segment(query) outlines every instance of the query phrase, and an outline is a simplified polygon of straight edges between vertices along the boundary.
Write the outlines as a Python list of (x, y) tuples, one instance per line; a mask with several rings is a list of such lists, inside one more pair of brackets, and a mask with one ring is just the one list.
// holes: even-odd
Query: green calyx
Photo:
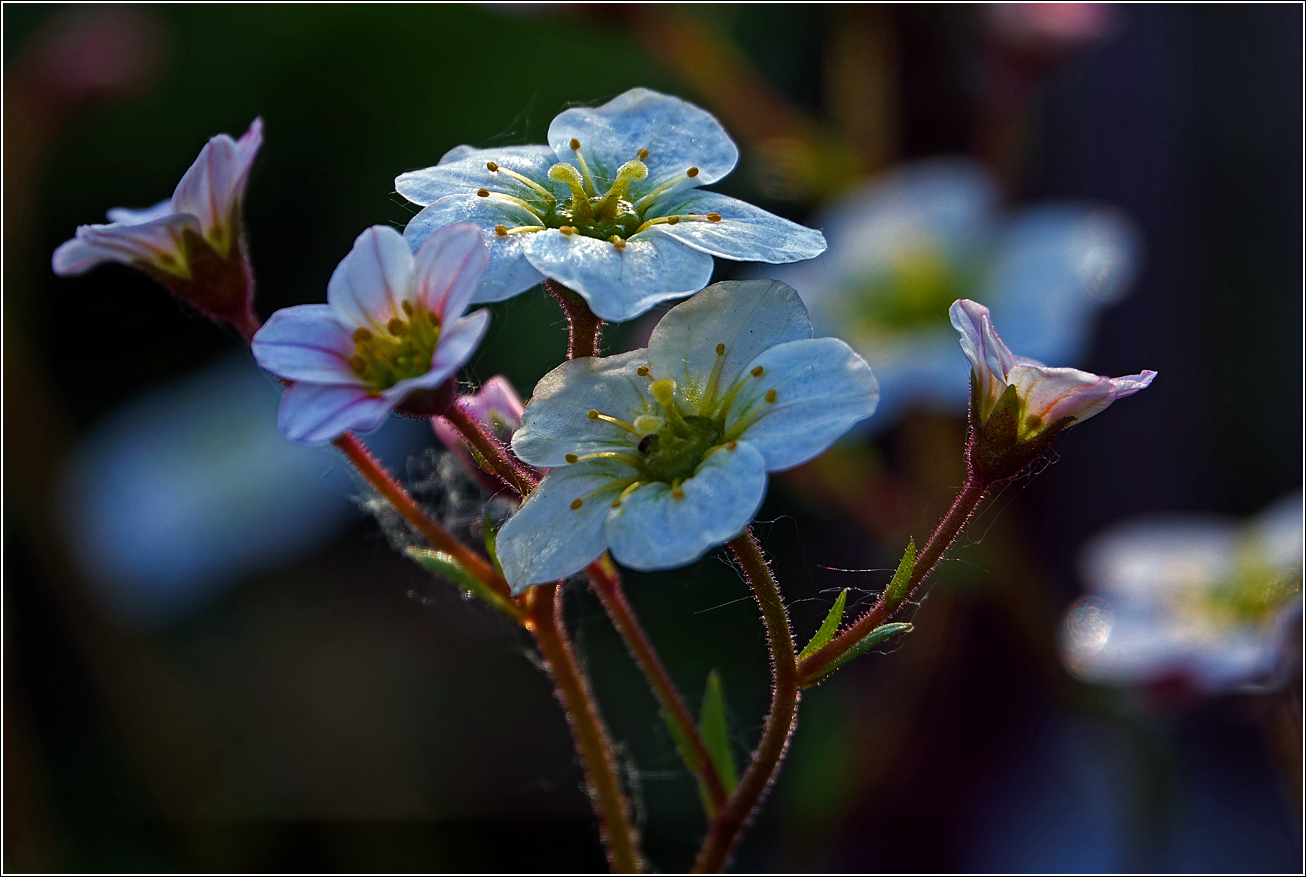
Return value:
[(934, 247), (919, 245), (908, 249), (891, 264), (862, 279), (854, 294), (848, 297), (842, 313), (845, 322), (867, 335), (890, 334), (903, 331), (928, 329), (937, 326), (940, 313), (945, 313), (953, 301), (964, 296), (970, 280), (966, 273), (950, 262), (941, 251)]
[(403, 307), (407, 320), (396, 317), (390, 320), (385, 330), (375, 334), (367, 328), (359, 328), (353, 335), (356, 347), (355, 355), (350, 358), (351, 367), (365, 385), (374, 392), (384, 391), (402, 381), (424, 375), (429, 371), (440, 333), (439, 317), (405, 301)]
[(567, 229), (586, 237), (608, 240), (615, 236), (624, 239), (636, 233), (643, 221), (635, 206), (625, 198), (630, 185), (647, 177), (647, 167), (640, 161), (635, 160), (622, 165), (607, 192), (599, 194), (594, 189), (592, 180), (570, 164), (560, 163), (553, 166), (548, 173), (549, 179), (567, 184), (572, 196), (560, 204), (555, 204), (542, 215), (545, 228)]
[(641, 438), (637, 450), (641, 461), (639, 469), (646, 480), (674, 484), (692, 476), (709, 450), (720, 444), (722, 437), (722, 426), (713, 418), (683, 412), (675, 395), (675, 385), (671, 380), (655, 380), (649, 390), (664, 410), (663, 422), (659, 429)]
[(1054, 438), (1076, 419), (1068, 416), (1049, 424), (1033, 421), (1024, 415), (1024, 403), (1019, 396), (1015, 385), (1008, 385), (987, 415), (983, 413), (976, 380), (973, 374), (970, 411), (971, 427), (967, 451), (968, 466), (986, 484), (995, 484), (1013, 479), (1046, 452)]

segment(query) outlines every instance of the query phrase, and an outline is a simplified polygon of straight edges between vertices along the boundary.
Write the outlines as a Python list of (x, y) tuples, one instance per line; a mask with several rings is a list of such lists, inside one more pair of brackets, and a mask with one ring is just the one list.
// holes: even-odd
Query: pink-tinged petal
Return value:
[(1022, 365), (1014, 368), (1009, 376), (1024, 404), (1025, 417), (1037, 417), (1045, 424), (1051, 424), (1064, 417), (1070, 416), (1083, 421), (1105, 409), (1116, 399), (1131, 395), (1150, 385), (1157, 372), (1148, 370), (1136, 375), (1114, 378), (1099, 376), (1074, 369)]
[(350, 330), (365, 328), (375, 332), (383, 330), (389, 321), (397, 316), (406, 320), (401, 303), (411, 296), (414, 265), (412, 253), (400, 234), (392, 227), (377, 225), (359, 235), (350, 251), (334, 271), (328, 285), (328, 303), (341, 323)]
[(189, 275), (182, 236), (187, 229), (199, 233), (198, 224), (192, 216), (173, 214), (151, 222), (138, 225), (91, 225), (78, 227), (74, 237), (57, 248), (52, 259), (53, 272), (62, 275), (79, 274), (105, 261), (115, 261), (130, 265), (135, 262), (145, 262), (165, 271), (184, 277)]
[(479, 228), (469, 223), (455, 223), (437, 230), (419, 247), (414, 258), (414, 286), (416, 295), (424, 304), (428, 312), (439, 315), (442, 323), (446, 324), (462, 315), (482, 282), (489, 263), (489, 256)]
[(362, 386), (327, 385), (308, 383), (291, 384), (283, 395), (278, 415), (278, 426), (283, 436), (289, 441), (302, 444), (321, 444), (335, 439), (346, 431), (368, 432), (380, 426), (393, 408), (393, 403), (383, 397), (370, 395)]
[(199, 221), (203, 234), (224, 257), (228, 255), (233, 236), (231, 226), (233, 214), (242, 195), (249, 168), (261, 143), (261, 120), (256, 119), (239, 143), (226, 134), (217, 135), (209, 140), (177, 186), (171, 200), (174, 212), (194, 215)]
[(509, 380), (502, 375), (496, 375), (485, 382), (479, 391), (471, 397), (465, 397), (461, 404), (475, 418), (488, 426), (493, 427), (495, 418), (516, 428), (520, 425), (524, 411), (524, 403)]
[(350, 333), (339, 324), (329, 306), (322, 304), (298, 306), (280, 310), (273, 314), (252, 339), (252, 352), (262, 368), (284, 379), (324, 384), (348, 384), (357, 380), (348, 360), (355, 354), (356, 346)]
[(950, 321), (961, 334), (960, 344), (972, 367), (981, 401), (981, 412), (986, 416), (995, 404), (1009, 381), (1007, 376), (1012, 368), (1021, 363), (1034, 364), (1032, 360), (1023, 360), (1015, 356), (996, 333), (988, 308), (974, 301), (963, 299), (954, 302), (949, 311)]
[(128, 208), (113, 208), (106, 212), (110, 223), (126, 225), (137, 225), (152, 222), (170, 216), (175, 212), (170, 199), (160, 202), (148, 208), (139, 210)]

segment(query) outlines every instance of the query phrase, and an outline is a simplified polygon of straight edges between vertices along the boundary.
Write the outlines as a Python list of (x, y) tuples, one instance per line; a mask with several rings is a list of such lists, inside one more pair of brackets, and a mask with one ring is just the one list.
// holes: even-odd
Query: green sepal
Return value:
[(972, 374), (971, 409), (970, 413), (971, 427), (967, 451), (967, 461), (971, 472), (987, 485), (992, 486), (1014, 478), (1046, 452), (1054, 438), (1076, 419), (1069, 416), (1030, 432), (1021, 428), (1022, 402), (1013, 383), (1007, 386), (986, 418), (980, 416), (977, 383)]
[(891, 580), (884, 594), (884, 603), (888, 613), (896, 611), (908, 594), (908, 588), (914, 569), (916, 557), (916, 551), (914, 540), (909, 540), (909, 543)]
[(842, 620), (848, 590), (844, 589), (839, 595), (831, 609), (817, 631), (808, 643), (798, 655), (798, 660), (801, 661), (813, 654), (830, 642), (837, 630)]
[(482, 528), (485, 547), (489, 558), (500, 577), (504, 577), (500, 563), (497, 556), (497, 532), (494, 528), (488, 507), (483, 511)]
[(904, 623), (896, 622), (882, 625), (876, 628), (847, 652), (821, 671), (820, 676), (805, 684), (812, 684), (823, 679), (839, 667), (873, 648), (882, 644), (894, 636), (911, 632), (913, 628), (912, 623)]
[(716, 769), (725, 792), (730, 795), (738, 784), (738, 776), (730, 745), (722, 682), (717, 670), (713, 670), (708, 677), (700, 715), (700, 732), (705, 747)]
[(699, 793), (704, 810), (710, 820), (715, 816), (715, 808), (702, 777), (704, 766), (683, 731), (666, 710), (659, 710), (659, 714), (666, 726), (675, 744), (684, 765), (697, 780)]
[(488, 588), (447, 553), (432, 549), (415, 546), (406, 548), (407, 555), (430, 572), (443, 578), (475, 596), (492, 607), (513, 616), (515, 611), (502, 595)]

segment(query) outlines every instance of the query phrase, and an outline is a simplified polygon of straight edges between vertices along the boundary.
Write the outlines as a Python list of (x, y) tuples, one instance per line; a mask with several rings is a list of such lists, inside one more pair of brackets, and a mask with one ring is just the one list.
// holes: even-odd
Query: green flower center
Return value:
[(349, 360), (351, 368), (374, 394), (389, 389), (401, 381), (423, 375), (429, 371), (440, 333), (440, 318), (404, 300), (403, 309), (407, 320), (396, 317), (390, 320), (384, 332), (377, 334), (366, 328), (358, 328), (353, 335), (356, 347), (355, 353)]
[(935, 327), (952, 302), (970, 292), (973, 286), (971, 273), (951, 263), (941, 249), (930, 243), (918, 243), (899, 252), (891, 264), (863, 277), (853, 292), (844, 299), (838, 316), (841, 323), (852, 327), (854, 332), (872, 337)]

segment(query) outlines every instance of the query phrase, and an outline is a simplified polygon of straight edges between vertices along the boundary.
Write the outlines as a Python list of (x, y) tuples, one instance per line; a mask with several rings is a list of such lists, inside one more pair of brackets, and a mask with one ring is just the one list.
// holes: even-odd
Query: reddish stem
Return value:
[(777, 775), (786, 752), (796, 720), (801, 693), (797, 661), (787, 611), (777, 583), (762, 551), (749, 528), (743, 534), (730, 542), (729, 546), (740, 564), (762, 610), (767, 630), (773, 666), (773, 688), (772, 701), (757, 748), (736, 789), (713, 819), (693, 869), (697, 873), (719, 872), (725, 867), (735, 846)]
[(569, 333), (568, 359), (572, 359), (598, 355), (598, 342), (603, 320), (594, 314), (583, 297), (556, 281), (547, 278), (543, 284), (559, 303), (568, 321)]
[(524, 498), (538, 485), (538, 477), (511, 454), (499, 440), (488, 432), (480, 422), (466, 412), (459, 402), (455, 401), (442, 415), (467, 441), (471, 447), (491, 468), (493, 474)]
[(594, 705), (594, 698), (565, 634), (561, 583), (535, 586), (529, 592), (529, 604), (526, 626), (531, 631), (555, 686), (555, 694), (562, 706), (583, 764), (587, 789), (600, 823), (600, 832), (612, 870), (618, 873), (643, 872), (644, 863), (637, 846), (637, 833), (632, 823), (629, 804), (620, 786), (612, 741)]

